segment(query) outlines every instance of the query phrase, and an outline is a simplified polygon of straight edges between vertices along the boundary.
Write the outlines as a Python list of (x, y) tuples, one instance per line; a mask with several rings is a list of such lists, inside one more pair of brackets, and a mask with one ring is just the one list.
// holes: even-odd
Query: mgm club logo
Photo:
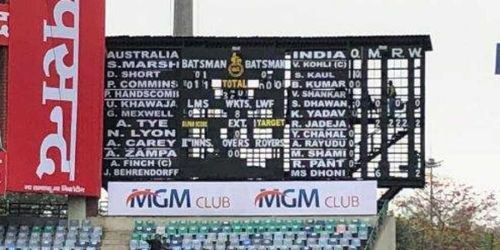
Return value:
[(244, 68), (243, 66), (241, 57), (235, 52), (233, 52), (233, 53), (230, 60), (231, 62), (228, 68), (228, 71), (229, 73), (232, 77), (237, 78), (241, 76), (244, 72)]

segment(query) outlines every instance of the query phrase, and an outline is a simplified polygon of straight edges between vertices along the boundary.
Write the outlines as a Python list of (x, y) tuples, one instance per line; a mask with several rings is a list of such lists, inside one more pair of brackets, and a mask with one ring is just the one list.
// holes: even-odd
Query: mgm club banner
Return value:
[(376, 191), (377, 185), (376, 181), (354, 181), (322, 182), (310, 181), (306, 182), (109, 182), (109, 215), (152, 216), (250, 216), (287, 215), (372, 215), (376, 214), (377, 195)]

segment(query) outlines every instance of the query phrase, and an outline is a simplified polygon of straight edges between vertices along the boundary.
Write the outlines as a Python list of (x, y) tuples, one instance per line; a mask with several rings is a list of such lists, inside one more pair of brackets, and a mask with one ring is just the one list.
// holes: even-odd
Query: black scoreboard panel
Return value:
[[(431, 49), (429, 36), (404, 37), (278, 38), (183, 38), (161, 37), (108, 37), (107, 46), (103, 166), (105, 181), (198, 180), (303, 180), (378, 179), (381, 186), (400, 184), (404, 186), (421, 186), (424, 179), (424, 70), (425, 52)], [(391, 81), (394, 88), (388, 86)]]

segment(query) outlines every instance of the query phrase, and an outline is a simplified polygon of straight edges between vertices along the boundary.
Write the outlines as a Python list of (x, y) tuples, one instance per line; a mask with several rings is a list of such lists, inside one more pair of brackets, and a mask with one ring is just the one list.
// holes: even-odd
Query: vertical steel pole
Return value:
[(193, 0), (174, 0), (174, 21), (173, 36), (193, 36)]

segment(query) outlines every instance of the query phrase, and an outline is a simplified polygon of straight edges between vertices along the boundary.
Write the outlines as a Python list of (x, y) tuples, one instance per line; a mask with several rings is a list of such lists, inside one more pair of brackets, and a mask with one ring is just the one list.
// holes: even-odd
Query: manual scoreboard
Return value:
[[(413, 45), (402, 39), (377, 37), (374, 42), (367, 38), (187, 38), (117, 37), (108, 39), (106, 66), (104, 140), (104, 177), (106, 181), (144, 180), (318, 180), (391, 177), (395, 172), (391, 170), (390, 148), (398, 144), (390, 139), (398, 135), (406, 146), (404, 159), (406, 177), (421, 178), (414, 173), (423, 169), (413, 160), (423, 156), (422, 142), (415, 143), (415, 133), (420, 140), (423, 126), (423, 81), (416, 87), (410, 84), (408, 71), (405, 82), (391, 74), (388, 63), (414, 67), (416, 60), (422, 65), (426, 49), (425, 38), (415, 37)], [(389, 80), (397, 82), (398, 98), (390, 101), (385, 89)], [(412, 126), (412, 148), (408, 148), (408, 132), (409, 126)], [(385, 150), (374, 157), (373, 148), (384, 146)], [(370, 162), (379, 162), (375, 167), (370, 167)], [(369, 142), (370, 135), (379, 138)]]

